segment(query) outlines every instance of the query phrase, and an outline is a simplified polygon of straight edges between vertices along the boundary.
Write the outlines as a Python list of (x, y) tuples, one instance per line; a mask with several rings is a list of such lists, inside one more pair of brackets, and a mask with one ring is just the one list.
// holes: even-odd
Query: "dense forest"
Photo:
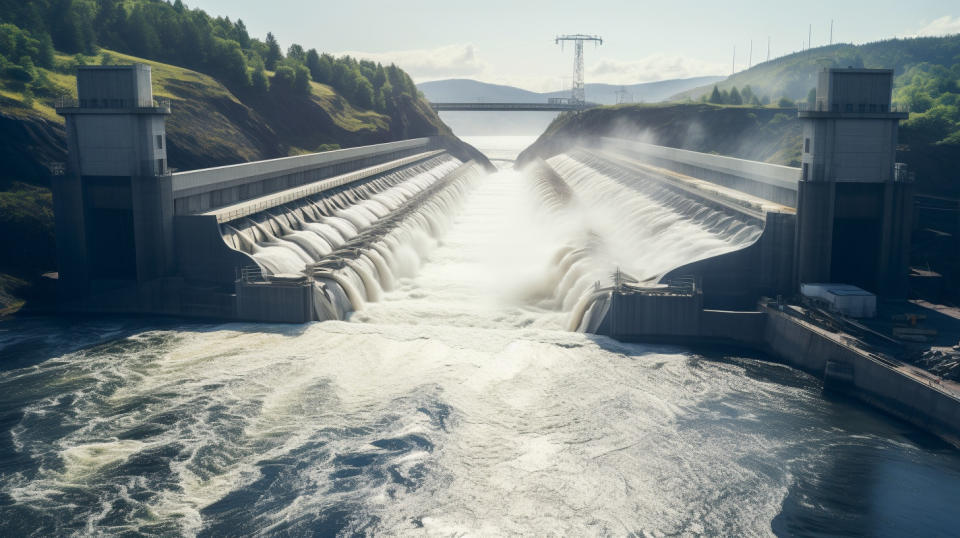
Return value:
[[(250, 36), (242, 20), (231, 21), (228, 17), (213, 18), (202, 10), (189, 8), (180, 0), (171, 3), (157, 0), (0, 0), (0, 66), (7, 81), (20, 84), (29, 97), (49, 97), (58, 90), (35, 67), (70, 71), (88, 55), (96, 54), (100, 47), (144, 58), (189, 68), (214, 77), (236, 94), (252, 97), (274, 93), (310, 93), (310, 81), (329, 85), (355, 106), (391, 115), (400, 96), (417, 96), (417, 90), (411, 78), (395, 65), (386, 66), (346, 56), (338, 58), (293, 43), (284, 52), (273, 34), (269, 32), (263, 41)], [(57, 65), (54, 50), (78, 56), (73, 65)]]

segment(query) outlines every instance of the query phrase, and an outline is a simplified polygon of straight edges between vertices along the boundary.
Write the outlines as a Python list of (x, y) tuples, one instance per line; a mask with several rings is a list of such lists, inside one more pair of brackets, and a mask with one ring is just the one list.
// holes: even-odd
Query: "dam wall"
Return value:
[[(623, 184), (649, 190), (653, 186), (671, 191), (701, 206), (713, 209), (733, 221), (747, 223), (763, 228), (756, 240), (742, 248), (673, 268), (661, 278), (665, 281), (688, 277), (696, 278), (702, 306), (708, 309), (733, 310), (753, 310), (758, 296), (790, 295), (795, 291), (794, 264), (796, 214), (793, 208), (694, 177), (652, 166), (607, 150), (592, 152), (584, 148), (571, 149), (570, 154), (581, 159), (601, 162), (605, 171), (617, 174)], [(550, 166), (543, 162), (537, 166)]]
[[(417, 192), (474, 157), (468, 168), (480, 170), (492, 166), (471, 147), (450, 136), (436, 136), (175, 173), (167, 167), (165, 119), (171, 112), (170, 105), (152, 100), (149, 66), (82, 67), (78, 80), (97, 82), (81, 87), (81, 99), (57, 109), (66, 117), (70, 155), (68, 172), (53, 182), (58, 254), (59, 311), (134, 313), (285, 322), (300, 322), (318, 319), (315, 290), (324, 287), (303, 272), (306, 264), (337, 247), (376, 220), (390, 221), (389, 215)], [(331, 222), (340, 227), (330, 245), (314, 231), (331, 228)], [(286, 260), (283, 276), (263, 264), (270, 260)], [(329, 309), (341, 315), (348, 310), (339, 298)], [(389, 191), (406, 182), (404, 189)]]
[[(404, 169), (442, 154), (443, 150), (433, 150), (359, 169), (352, 167), (353, 171), (319, 180), (314, 182), (198, 213), (176, 216), (174, 220), (177, 254), (178, 272), (188, 278), (230, 287), (237, 278), (237, 268), (256, 264), (249, 254), (231, 247), (225, 242), (220, 225), (246, 218), (312, 197), (317, 198), (348, 191), (389, 173)], [(414, 148), (423, 149), (423, 145), (415, 145)]]
[(797, 193), (801, 170), (797, 168), (661, 146), (625, 139), (609, 137), (602, 137), (595, 146), (638, 158), (648, 162), (690, 176), (710, 181), (726, 187), (792, 208), (797, 208)]
[(437, 147), (436, 140), (428, 137), (388, 143), (245, 163), (176, 173), (172, 174), (172, 186), (175, 214), (179, 215), (200, 213), (279, 191), (313, 183), (323, 179), (428, 151)]

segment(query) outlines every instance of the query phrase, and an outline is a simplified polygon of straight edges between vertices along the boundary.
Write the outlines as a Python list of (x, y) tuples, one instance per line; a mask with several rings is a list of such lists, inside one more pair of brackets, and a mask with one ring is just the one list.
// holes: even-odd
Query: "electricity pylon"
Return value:
[(573, 76), (571, 101), (574, 103), (585, 103), (584, 74), (583, 47), (584, 41), (593, 41), (598, 45), (602, 45), (602, 39), (600, 36), (579, 34), (568, 35), (558, 36), (555, 39), (555, 44), (561, 44), (562, 48), (565, 41), (573, 41), (575, 47)]

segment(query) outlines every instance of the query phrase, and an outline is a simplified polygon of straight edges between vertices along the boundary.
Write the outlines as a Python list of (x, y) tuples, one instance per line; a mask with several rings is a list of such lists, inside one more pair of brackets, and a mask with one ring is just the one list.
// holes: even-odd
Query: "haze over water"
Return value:
[[(955, 451), (914, 429), (853, 402), (825, 398), (813, 377), (756, 358), (662, 346), (630, 345), (566, 330), (566, 313), (530, 296), (572, 228), (543, 209), (530, 180), (501, 161), (501, 171), (475, 183), (415, 277), (407, 278), (346, 321), (302, 325), (192, 324), (164, 321), (25, 319), (0, 323), (0, 418), (0, 525), (8, 534), (122, 533), (209, 535), (291, 533), (611, 535), (814, 533), (929, 536), (955, 533), (954, 504), (960, 496), (960, 458)], [(495, 159), (510, 159), (532, 139), (467, 138)]]

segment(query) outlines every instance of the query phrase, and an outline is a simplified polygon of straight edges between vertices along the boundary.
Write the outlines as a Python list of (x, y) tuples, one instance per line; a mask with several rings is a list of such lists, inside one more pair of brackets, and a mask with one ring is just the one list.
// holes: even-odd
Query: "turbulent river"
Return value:
[[(537, 292), (583, 222), (545, 210), (533, 183), (504, 164), (502, 170), (472, 184), (440, 237), (424, 247), (419, 269), (342, 322), (330, 321), (300, 326), (184, 323), (165, 320), (104, 318), (88, 320), (29, 318), (0, 322), (0, 523), (2, 534), (300, 535), (405, 534), (448, 535), (713, 535), (824, 534), (933, 536), (957, 533), (953, 509), (960, 496), (960, 458), (955, 451), (911, 427), (853, 402), (825, 397), (814, 377), (754, 357), (665, 346), (631, 345), (566, 330), (572, 300)], [(631, 212), (658, 224), (645, 240), (643, 223), (583, 214), (608, 246), (563, 289), (587, 285), (612, 264), (630, 264), (631, 274), (658, 275), (677, 261), (670, 256), (703, 256), (749, 240), (757, 230), (703, 226), (643, 207)], [(500, 137), (470, 140), (493, 158), (509, 159), (530, 140)], [(584, 200), (600, 203), (605, 191), (578, 186), (577, 174), (600, 173), (571, 168), (571, 188)], [(688, 240), (662, 244), (666, 228)], [(624, 225), (632, 242), (605, 230)], [(630, 260), (605, 260), (604, 253), (629, 253)], [(554, 167), (581, 167), (563, 156)]]

